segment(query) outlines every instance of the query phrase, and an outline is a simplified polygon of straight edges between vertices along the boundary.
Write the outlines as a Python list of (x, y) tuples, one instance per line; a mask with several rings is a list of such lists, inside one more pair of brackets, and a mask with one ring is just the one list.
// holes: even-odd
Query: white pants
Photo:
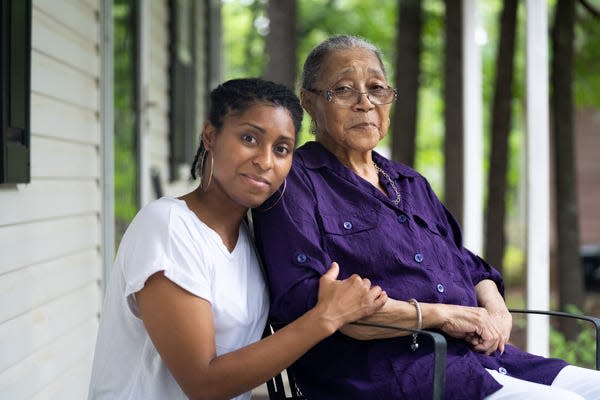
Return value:
[(504, 375), (494, 370), (487, 370), (503, 387), (499, 390), (491, 395), (486, 397), (485, 400), (533, 399), (556, 400), (595, 400), (600, 399), (600, 371), (592, 370), (574, 366), (567, 366), (561, 370), (550, 386), (531, 382)]

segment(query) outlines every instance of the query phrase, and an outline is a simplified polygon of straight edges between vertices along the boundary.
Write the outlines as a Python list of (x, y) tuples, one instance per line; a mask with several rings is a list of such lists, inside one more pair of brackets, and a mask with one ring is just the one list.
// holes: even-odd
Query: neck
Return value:
[(248, 209), (232, 202), (232, 200), (219, 195), (217, 190), (213, 190), (203, 191), (199, 186), (197, 189), (181, 197), (186, 203), (189, 208), (195, 213), (198, 218), (217, 233), (227, 248), (232, 251), (237, 242), (239, 227), (246, 214)]
[(370, 183), (381, 192), (385, 194), (388, 193), (380, 182), (377, 169), (375, 168), (373, 159), (372, 158), (372, 149), (365, 151), (352, 151), (342, 147), (323, 139), (323, 136), (317, 138), (318, 142), (320, 143), (328, 150), (344, 165), (350, 169), (359, 176)]
[(363, 151), (349, 149), (345, 147), (339, 146), (327, 140), (325, 134), (317, 140), (328, 150), (344, 165), (350, 169), (359, 176), (377, 186), (378, 186), (378, 181), (377, 172), (373, 166), (372, 149), (370, 149)]

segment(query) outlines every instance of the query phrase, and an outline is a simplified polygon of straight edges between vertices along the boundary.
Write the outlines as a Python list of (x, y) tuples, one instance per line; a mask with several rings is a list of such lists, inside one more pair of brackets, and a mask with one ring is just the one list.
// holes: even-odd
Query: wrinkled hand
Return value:
[(324, 319), (325, 318), (333, 322), (336, 330), (346, 324), (369, 316), (381, 308), (387, 300), (387, 294), (378, 286), (372, 286), (369, 279), (363, 279), (355, 274), (344, 280), (336, 280), (339, 273), (339, 265), (334, 262), (329, 269), (320, 279), (317, 306), (322, 307)]
[(504, 347), (509, 340), (512, 327), (512, 316), (506, 306), (504, 299), (501, 294), (496, 283), (489, 279), (484, 279), (478, 283), (475, 287), (477, 295), (478, 304), (486, 309), (488, 313), (491, 317), (492, 321), (500, 335), (500, 340), (498, 346), (498, 350), (503, 353)]
[(492, 320), (501, 336), (501, 339), (498, 348), (502, 354), (504, 351), (504, 347), (506, 343), (508, 343), (512, 329), (512, 316), (508, 310), (509, 309), (504, 308), (503, 310), (499, 310), (495, 311), (488, 309), (488, 312), (491, 316)]
[(439, 306), (444, 308), (443, 313), (444, 317), (444, 321), (439, 328), (447, 334), (453, 337), (463, 339), (470, 343), (476, 351), (484, 353), (488, 355), (499, 349), (503, 352), (505, 340), (498, 323), (486, 309), (481, 307), (470, 307), (444, 304)]

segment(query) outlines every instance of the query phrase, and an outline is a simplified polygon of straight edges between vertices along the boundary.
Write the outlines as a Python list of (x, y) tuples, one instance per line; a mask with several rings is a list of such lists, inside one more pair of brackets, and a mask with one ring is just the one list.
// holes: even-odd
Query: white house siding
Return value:
[(0, 185), (0, 331), (0, 399), (85, 399), (101, 303), (101, 248), (100, 127), (99, 115), (100, 109), (99, 0), (33, 0), (32, 14), (31, 97), (31, 184)]

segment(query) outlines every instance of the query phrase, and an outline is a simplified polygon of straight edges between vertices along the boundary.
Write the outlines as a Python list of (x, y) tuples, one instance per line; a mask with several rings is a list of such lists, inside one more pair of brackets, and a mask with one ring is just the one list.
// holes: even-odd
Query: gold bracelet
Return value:
[[(421, 330), (423, 326), (422, 312), (421, 311), (420, 305), (416, 299), (412, 298), (408, 300), (408, 303), (413, 305), (416, 309), (417, 313), (417, 330)], [(419, 346), (418, 342), (417, 341), (418, 334), (419, 333), (415, 332), (412, 335), (412, 339), (411, 349), (413, 352), (417, 350)]]

